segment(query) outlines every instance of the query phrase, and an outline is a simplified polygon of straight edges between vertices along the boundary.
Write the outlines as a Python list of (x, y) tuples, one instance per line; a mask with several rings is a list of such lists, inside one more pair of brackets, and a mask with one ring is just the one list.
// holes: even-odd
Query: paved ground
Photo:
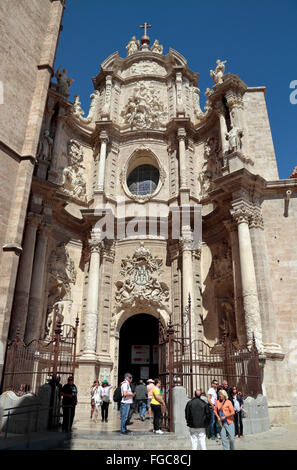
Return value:
[[(134, 451), (139, 450), (151, 450), (155, 451), (166, 450), (191, 450), (190, 440), (189, 436), (181, 437), (171, 433), (165, 433), (161, 435), (155, 435), (152, 431), (152, 422), (148, 418), (144, 422), (140, 421), (138, 415), (133, 417), (133, 424), (127, 428), (132, 432), (125, 436), (120, 435), (120, 414), (114, 409), (110, 409), (109, 423), (102, 423), (100, 416), (97, 423), (89, 418), (89, 413), (77, 410), (70, 440), (63, 432), (34, 433), (30, 434), (30, 446), (26, 437), (9, 434), (6, 440), (3, 432), (0, 436), (0, 450), (9, 449), (60, 450), (128, 450)], [(297, 450), (297, 423), (288, 427), (272, 427), (268, 432), (251, 435), (245, 435), (243, 439), (236, 439), (236, 450)], [(207, 450), (222, 450), (221, 440), (215, 441), (207, 440)]]
[[(78, 413), (74, 422), (71, 440), (64, 443), (64, 449), (83, 450), (81, 449), (136, 450), (154, 450), (158, 449), (169, 450), (191, 450), (190, 438), (179, 437), (171, 433), (166, 433), (158, 436), (152, 433), (152, 423), (148, 418), (144, 422), (140, 421), (138, 415), (134, 415), (132, 425), (127, 428), (132, 432), (125, 436), (120, 435), (120, 421), (119, 412), (111, 408), (108, 423), (102, 423), (100, 416), (97, 423), (90, 419), (88, 413), (82, 414)], [(236, 450), (297, 450), (297, 423), (296, 426), (286, 427), (272, 427), (268, 432), (251, 435), (247, 435), (242, 439), (236, 439)], [(207, 440), (207, 446), (209, 450), (222, 450), (221, 440), (216, 441)]]

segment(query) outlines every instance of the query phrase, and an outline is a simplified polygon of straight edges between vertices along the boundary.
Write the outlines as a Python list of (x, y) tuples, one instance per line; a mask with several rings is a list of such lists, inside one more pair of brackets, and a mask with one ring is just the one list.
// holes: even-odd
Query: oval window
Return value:
[(142, 196), (146, 195), (153, 194), (157, 188), (159, 181), (159, 172), (157, 168), (151, 165), (146, 164), (135, 168), (129, 175), (127, 179), (127, 185), (130, 192), (134, 195)]

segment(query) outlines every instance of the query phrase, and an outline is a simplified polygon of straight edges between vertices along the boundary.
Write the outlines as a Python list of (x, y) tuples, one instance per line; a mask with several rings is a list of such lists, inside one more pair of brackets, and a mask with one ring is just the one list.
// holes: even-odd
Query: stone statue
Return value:
[(160, 42), (156, 39), (153, 44), (151, 48), (151, 51), (155, 53), (162, 54), (163, 52), (163, 46), (158, 43)]
[(59, 93), (67, 98), (69, 95), (69, 90), (70, 86), (74, 81), (75, 80), (68, 77), (67, 76), (67, 70), (65, 69), (61, 70), (61, 65), (56, 72), (55, 76), (57, 80), (58, 84), (58, 88), (57, 89), (58, 93)]
[(81, 108), (80, 96), (79, 95), (75, 95), (75, 101), (73, 105), (73, 114), (77, 116), (78, 117), (82, 117), (84, 115), (84, 111)]
[(137, 38), (134, 35), (131, 40), (127, 45), (126, 48), (127, 52), (127, 56), (129, 56), (134, 53), (138, 51), (140, 46), (140, 41), (135, 39)]
[(211, 70), (210, 71), (210, 75), (213, 80), (215, 84), (215, 85), (220, 84), (223, 82), (223, 77), (225, 70), (225, 65), (226, 61), (220, 61), (220, 59), (219, 58), (216, 62), (217, 65), (215, 71)]
[(228, 302), (222, 302), (221, 305), (221, 315), (219, 327), (221, 337), (225, 334), (231, 338), (232, 340), (236, 339), (236, 333), (235, 316), (233, 306)]
[(230, 152), (237, 151), (241, 151), (242, 143), (241, 144), (241, 139), (243, 135), (243, 131), (242, 130), (235, 127), (231, 124), (229, 132), (225, 134), (226, 141), (227, 139), (229, 143), (229, 150)]
[(51, 156), (53, 144), (53, 139), (50, 137), (48, 128), (46, 129), (40, 139), (37, 154), (37, 158), (40, 160), (49, 161), (51, 160)]

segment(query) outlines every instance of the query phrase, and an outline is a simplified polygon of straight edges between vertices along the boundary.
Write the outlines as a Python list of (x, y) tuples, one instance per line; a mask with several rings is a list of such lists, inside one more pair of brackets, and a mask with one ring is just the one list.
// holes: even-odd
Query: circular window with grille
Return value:
[(127, 179), (127, 185), (129, 190), (133, 195), (140, 196), (144, 196), (153, 194), (156, 190), (158, 186), (159, 180), (159, 170), (152, 165), (146, 164), (137, 167), (130, 173)]

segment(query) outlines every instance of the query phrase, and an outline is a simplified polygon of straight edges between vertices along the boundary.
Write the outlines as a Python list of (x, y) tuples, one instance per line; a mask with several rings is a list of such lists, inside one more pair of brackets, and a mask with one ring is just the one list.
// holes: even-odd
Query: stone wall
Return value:
[[(268, 253), (270, 279), (272, 291), (272, 298), (276, 314), (276, 323), (269, 326), (277, 333), (277, 341), (282, 347), (285, 357), (283, 361), (275, 361), (265, 373), (267, 394), (271, 417), (283, 423), (288, 422), (288, 412), (296, 420), (297, 412), (296, 402), (297, 394), (296, 370), (297, 362), (297, 321), (296, 298), (297, 264), (296, 256), (297, 210), (297, 197), (291, 197), (288, 208), (288, 216), (284, 217), (285, 207), (285, 188), (283, 193), (272, 197), (264, 201), (262, 210), (264, 219), (266, 244)], [(279, 393), (279, 385), (282, 389), (282, 397)]]

